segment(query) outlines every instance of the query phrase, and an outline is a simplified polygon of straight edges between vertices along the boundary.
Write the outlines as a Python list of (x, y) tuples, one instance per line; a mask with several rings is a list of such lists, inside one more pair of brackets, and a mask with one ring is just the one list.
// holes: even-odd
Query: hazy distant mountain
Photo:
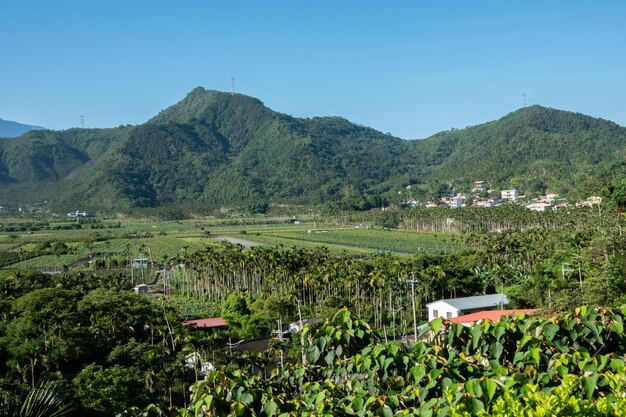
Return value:
[(17, 137), (28, 131), (33, 130), (42, 130), (46, 128), (42, 127), (23, 124), (17, 122), (0, 119), (0, 138), (10, 138)]
[(549, 189), (566, 193), (586, 192), (613, 175), (625, 171), (626, 129), (611, 122), (574, 113), (534, 106), (518, 110), (498, 120), (465, 129), (443, 132), (427, 139), (411, 141), (399, 139), (337, 117), (301, 119), (275, 112), (254, 98), (196, 88), (178, 103), (164, 110), (144, 124), (110, 129), (71, 129), (64, 131), (31, 131), (13, 140), (0, 142), (0, 200), (40, 201), (46, 199), (58, 210), (79, 207), (90, 210), (119, 209), (176, 205), (198, 205), (216, 207), (223, 205), (244, 205), (259, 202), (302, 204), (333, 204), (340, 208), (374, 208), (405, 194), (408, 184), (412, 194), (425, 198), (443, 189), (468, 189), (475, 180), (487, 181), (492, 189), (515, 187), (532, 193)]

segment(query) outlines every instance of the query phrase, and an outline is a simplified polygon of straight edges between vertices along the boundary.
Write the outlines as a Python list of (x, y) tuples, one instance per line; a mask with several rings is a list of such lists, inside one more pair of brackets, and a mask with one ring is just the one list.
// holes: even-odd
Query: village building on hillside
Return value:
[(592, 207), (601, 204), (603, 199), (599, 196), (591, 196), (585, 200), (576, 204), (579, 207)]
[(502, 190), (501, 193), (501, 199), (504, 200), (512, 201), (512, 202), (516, 201), (520, 194), (518, 190), (514, 189), (509, 189), (511, 190)]
[(475, 181), (472, 189), (472, 193), (480, 193), (487, 192), (488, 188), (486, 182), (484, 181)]
[(535, 202), (537, 203), (532, 203), (525, 206), (528, 209), (532, 211), (544, 212), (547, 208), (552, 208), (552, 204), (544, 202)]
[(505, 294), (491, 294), (487, 295), (449, 299), (443, 299), (427, 304), (428, 312), (428, 320), (430, 321), (438, 317), (449, 319), (476, 312), (486, 310), (494, 310), (498, 308), (502, 308), (510, 302)]

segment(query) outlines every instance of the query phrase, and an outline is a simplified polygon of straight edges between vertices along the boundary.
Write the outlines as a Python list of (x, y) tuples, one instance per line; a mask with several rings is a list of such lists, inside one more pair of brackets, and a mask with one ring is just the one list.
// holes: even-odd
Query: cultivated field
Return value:
[(417, 253), (449, 253), (463, 247), (458, 236), (442, 233), (429, 233), (379, 229), (366, 225), (336, 225), (310, 220), (294, 221), (288, 218), (273, 218), (252, 217), (239, 219), (199, 219), (180, 221), (155, 221), (128, 219), (87, 219), (79, 222), (62, 219), (39, 220), (5, 219), (0, 222), (0, 267), (5, 269), (16, 268), (47, 270), (94, 268), (93, 260), (100, 260), (109, 267), (126, 267), (133, 258), (146, 258), (156, 263), (175, 257), (183, 252), (192, 253), (211, 245), (224, 245), (223, 241), (246, 242), (245, 246), (262, 245), (308, 248), (324, 246), (332, 252), (344, 252), (356, 255), (385, 252), (408, 256)]

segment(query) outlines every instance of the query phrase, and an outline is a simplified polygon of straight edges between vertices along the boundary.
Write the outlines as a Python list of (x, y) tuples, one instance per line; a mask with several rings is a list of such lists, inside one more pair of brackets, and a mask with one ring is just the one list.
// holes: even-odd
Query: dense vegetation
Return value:
[[(623, 388), (623, 310), (591, 309), (538, 321), (513, 320), (466, 329), (456, 326), (446, 327), (432, 343), (420, 343), (410, 351), (389, 341), (411, 336), (412, 319), (410, 278), (414, 279), (418, 321), (425, 321), (424, 303), (440, 298), (505, 291), (514, 306), (569, 311), (575, 306), (593, 304), (616, 308), (626, 302), (626, 259), (620, 193), (615, 193), (615, 206), (525, 215), (509, 209), (482, 210), (494, 217), (479, 216), (475, 210), (399, 211), (393, 214), (398, 225), (428, 229), (454, 212), (455, 233), (449, 232), (448, 250), (404, 256), (383, 253), (355, 256), (319, 248), (256, 247), (248, 249), (223, 242), (195, 251), (184, 250), (160, 256), (161, 272), (149, 282), (169, 296), (132, 294), (133, 277), (125, 267), (117, 268), (105, 259), (100, 267), (62, 269), (55, 275), (7, 270), (0, 275), (0, 409), (15, 410), (21, 404), (36, 404), (35, 398), (56, 396), (59, 408), (66, 404), (72, 415), (111, 415), (134, 406), (141, 410), (185, 410), (190, 401), (188, 388), (208, 374), (201, 367), (209, 361), (219, 370), (195, 388), (194, 408), (200, 400), (217, 415), (292, 412), (383, 414), (413, 412), (475, 413), (481, 408), (504, 415), (522, 397), (520, 408), (546, 407), (554, 402), (583, 410), (606, 409), (622, 405), (614, 393)], [(303, 333), (306, 363), (302, 364), (300, 336), (291, 338), (284, 370), (267, 379), (267, 371), (276, 366), (282, 348), (278, 344), (261, 354), (231, 352), (229, 342), (270, 336), (279, 319), (285, 323), (298, 320), (298, 300), (304, 318), (330, 317), (340, 308), (347, 307), (326, 324)], [(102, 227), (110, 223), (94, 221), (75, 229), (55, 232), (79, 234), (112, 250), (117, 244), (108, 232), (130, 234), (123, 228), (82, 230), (90, 226)], [(228, 330), (203, 333), (181, 326), (183, 319), (220, 316), (228, 320)], [(41, 241), (28, 243), (21, 255), (58, 254), (72, 250), (73, 243)], [(58, 225), (54, 222), (41, 220), (27, 224), (36, 240)], [(149, 230), (171, 230), (179, 224), (150, 223)], [(138, 231), (134, 239), (170, 238)], [(27, 227), (23, 222), (6, 222), (6, 229)], [(380, 212), (378, 221), (387, 222), (391, 212)], [(354, 213), (359, 222), (375, 214)], [(7, 263), (12, 253), (10, 246), (3, 255)]]
[[(465, 129), (445, 132), (420, 141), (405, 141), (335, 117), (299, 119), (272, 111), (256, 99), (197, 88), (177, 104), (163, 111), (145, 124), (107, 129), (72, 129), (62, 132), (32, 131), (19, 138), (0, 143), (0, 196), (24, 202), (49, 200), (55, 210), (130, 210), (140, 207), (215, 208), (224, 205), (250, 207), (262, 212), (269, 204), (322, 204), (337, 209), (365, 209), (386, 206), (408, 196), (423, 200), (452, 189), (469, 190), (474, 180), (485, 180), (495, 189), (516, 187), (531, 194), (553, 190), (575, 197), (587, 197), (598, 192), (623, 171), (626, 130), (610, 122), (581, 115), (535, 106), (518, 110), (497, 121)], [(410, 192), (397, 195), (409, 185)]]
[(194, 397), (189, 407), (170, 411), (152, 405), (143, 411), (129, 410), (125, 415), (141, 416), (160, 415), (195, 416), (467, 416), (475, 415), (516, 416), (617, 416), (622, 415), (626, 404), (623, 394), (626, 382), (624, 319), (626, 308), (613, 310), (582, 307), (572, 312), (546, 319), (506, 318), (497, 323), (485, 322), (470, 327), (434, 320), (424, 330), (431, 340), (418, 342), (409, 350), (399, 343), (383, 343), (380, 334), (344, 309), (316, 328), (306, 328), (302, 333), (303, 355), (300, 361), (275, 373), (268, 379), (243, 371), (216, 371), (194, 386)]

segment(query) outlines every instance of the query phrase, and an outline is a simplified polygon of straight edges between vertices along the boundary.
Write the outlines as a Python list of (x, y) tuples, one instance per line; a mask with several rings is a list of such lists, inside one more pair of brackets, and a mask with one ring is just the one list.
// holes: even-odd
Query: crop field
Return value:
[(92, 250), (104, 253), (108, 253), (133, 257), (151, 257), (156, 261), (163, 259), (165, 257), (172, 257), (178, 254), (183, 250), (190, 252), (194, 252), (203, 248), (212, 242), (208, 239), (194, 238), (183, 238), (167, 235), (159, 235), (159, 236), (136, 238), (125, 238), (113, 239), (109, 241), (97, 242), (92, 245)]
[[(201, 250), (208, 245), (220, 245), (215, 239), (226, 238), (240, 239), (265, 245), (306, 248), (325, 247), (334, 252), (344, 252), (360, 255), (383, 251), (407, 256), (417, 253), (449, 253), (463, 247), (456, 235), (441, 233), (430, 233), (376, 229), (368, 227), (340, 226), (310, 220), (296, 222), (288, 218), (269, 218), (256, 217), (237, 219), (197, 219), (181, 221), (160, 221), (128, 219), (110, 219), (84, 224), (55, 220), (40, 223), (0, 222), (5, 231), (11, 228), (16, 230), (0, 232), (0, 252), (20, 252), (20, 257), (14, 256), (15, 263), (3, 267), (48, 268), (77, 264), (75, 267), (84, 267), (85, 263), (76, 261), (86, 257), (88, 253), (96, 257), (114, 257), (118, 260), (141, 257), (149, 258), (156, 262), (176, 256), (182, 252), (191, 253)], [(66, 253), (43, 252), (38, 256), (41, 245), (62, 244), (67, 247)], [(30, 257), (21, 255), (31, 253)]]
[[(311, 229), (302, 224), (290, 228), (288, 227), (246, 230), (244, 235), (240, 230), (239, 235), (231, 235), (231, 236), (271, 245), (278, 245), (302, 247), (327, 246), (330, 250), (345, 251), (352, 253), (363, 253), (385, 251), (400, 254), (411, 255), (417, 253), (436, 253), (443, 252), (448, 253), (463, 248), (457, 236), (443, 233), (431, 233), (359, 228), (334, 227), (319, 229)], [(220, 230), (222, 234), (227, 234), (228, 230)]]
[(60, 271), (64, 265), (69, 265), (76, 261), (80, 260), (85, 255), (77, 254), (67, 254), (65, 255), (46, 255), (26, 260), (12, 265), (11, 268), (22, 269), (39, 269), (39, 268), (48, 270), (58, 268)]

